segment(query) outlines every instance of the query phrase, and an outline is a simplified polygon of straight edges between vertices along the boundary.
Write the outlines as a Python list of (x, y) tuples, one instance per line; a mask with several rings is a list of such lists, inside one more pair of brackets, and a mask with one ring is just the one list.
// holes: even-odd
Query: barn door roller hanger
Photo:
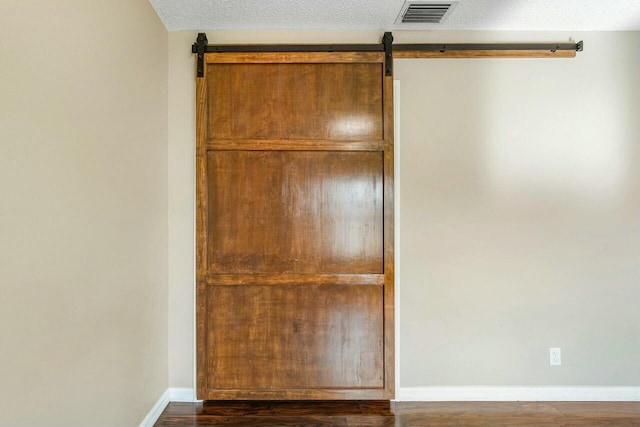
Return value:
[[(422, 58), (455, 57), (459, 58), (472, 57), (525, 57), (529, 56), (542, 57), (568, 57), (575, 56), (575, 52), (583, 51), (583, 42), (571, 43), (485, 43), (467, 44), (463, 43), (399, 44), (393, 44), (393, 37), (391, 32), (385, 32), (380, 44), (324, 44), (302, 45), (291, 44), (279, 45), (209, 45), (206, 33), (199, 33), (196, 42), (192, 46), (192, 53), (197, 54), (197, 77), (204, 77), (204, 53), (282, 52), (385, 52), (385, 76), (393, 76), (393, 52), (398, 53), (398, 57), (407, 58)], [(566, 52), (570, 55), (560, 55)]]

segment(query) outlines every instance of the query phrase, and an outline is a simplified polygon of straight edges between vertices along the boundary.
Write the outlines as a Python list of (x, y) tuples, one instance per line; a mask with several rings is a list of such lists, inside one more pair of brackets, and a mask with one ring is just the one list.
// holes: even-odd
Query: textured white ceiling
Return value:
[(362, 29), (378, 30), (421, 29), (509, 30), (640, 30), (640, 0), (461, 0), (443, 24), (402, 25), (394, 24), (405, 0), (150, 0), (168, 30), (247, 29)]

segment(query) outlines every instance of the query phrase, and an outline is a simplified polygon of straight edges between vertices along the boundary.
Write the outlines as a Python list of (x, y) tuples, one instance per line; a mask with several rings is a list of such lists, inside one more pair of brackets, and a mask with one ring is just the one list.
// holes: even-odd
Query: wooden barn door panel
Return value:
[(383, 191), (382, 156), (380, 152), (272, 151), (209, 151), (207, 157), (208, 183), (208, 234), (207, 238), (208, 272), (215, 274), (297, 273), (313, 274), (332, 273), (383, 273)]
[(216, 326), (210, 329), (207, 337), (210, 353), (206, 368), (209, 388), (223, 390), (348, 388), (383, 387), (383, 301), (382, 286), (337, 285), (262, 285), (242, 286), (211, 286), (207, 294), (208, 323)]
[(383, 139), (382, 96), (380, 85), (382, 78), (382, 68), (376, 63), (314, 64), (246, 64), (210, 64), (207, 71), (208, 88), (207, 95), (209, 104), (216, 113), (211, 115), (207, 124), (208, 137), (214, 139), (307, 139), (352, 140)]
[(206, 54), (205, 76), (197, 80), (197, 361), (198, 395), (199, 399), (387, 399), (393, 397), (393, 203), (392, 78), (384, 75), (382, 53), (358, 53)]

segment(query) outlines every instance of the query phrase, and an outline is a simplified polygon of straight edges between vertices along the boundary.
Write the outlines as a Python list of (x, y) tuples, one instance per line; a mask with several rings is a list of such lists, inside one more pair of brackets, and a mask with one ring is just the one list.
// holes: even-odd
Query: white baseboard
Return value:
[(195, 395), (195, 390), (191, 388), (170, 388), (170, 402), (198, 402)]
[(410, 387), (400, 388), (397, 397), (397, 401), (640, 401), (640, 387), (615, 387), (581, 386), (569, 387), (561, 386), (517, 387), (505, 386), (501, 387), (469, 386), (452, 387), (440, 386), (432, 387)]
[(168, 404), (170, 400), (170, 391), (168, 388), (160, 397), (149, 412), (142, 421), (139, 425), (139, 427), (152, 427), (156, 422)]
[(169, 388), (163, 393), (139, 425), (139, 427), (152, 427), (157, 421), (164, 410), (170, 402), (198, 402), (195, 397), (195, 390), (191, 388)]

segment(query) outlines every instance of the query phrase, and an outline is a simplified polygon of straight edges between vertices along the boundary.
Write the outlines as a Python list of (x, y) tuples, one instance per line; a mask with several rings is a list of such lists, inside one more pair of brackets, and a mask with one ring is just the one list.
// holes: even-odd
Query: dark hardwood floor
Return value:
[(188, 403), (170, 403), (156, 423), (155, 427), (198, 426), (370, 426), (382, 427), (457, 426), (593, 426), (640, 427), (640, 402), (403, 402), (399, 403), (355, 401), (339, 402), (268, 402), (228, 401), (222, 402)]

